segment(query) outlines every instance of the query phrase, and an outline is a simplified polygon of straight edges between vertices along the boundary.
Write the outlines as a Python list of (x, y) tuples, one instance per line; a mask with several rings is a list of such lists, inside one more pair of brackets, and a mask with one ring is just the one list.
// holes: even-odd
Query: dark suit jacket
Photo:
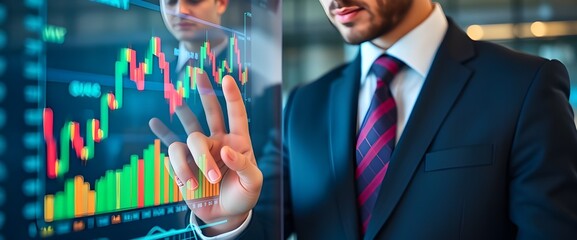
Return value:
[[(382, 183), (365, 239), (577, 239), (577, 132), (568, 100), (569, 82), (567, 71), (561, 63), (519, 53), (490, 43), (472, 41), (451, 22), (403, 133), (393, 153), (387, 174)], [(360, 74), (360, 57), (353, 61), (330, 72), (320, 79), (293, 92), (286, 105), (284, 118), (285, 174), (285, 233), (296, 232), (299, 239), (361, 239), (354, 181), (357, 103)], [(255, 233), (262, 224), (256, 216), (245, 233)]]

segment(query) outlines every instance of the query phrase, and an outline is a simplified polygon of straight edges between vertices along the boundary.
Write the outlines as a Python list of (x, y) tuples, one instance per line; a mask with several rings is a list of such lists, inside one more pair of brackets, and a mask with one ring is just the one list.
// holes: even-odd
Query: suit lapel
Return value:
[(369, 239), (374, 239), (394, 210), (410, 182), (415, 172), (437, 131), (454, 104), (463, 88), (466, 84), (472, 72), (461, 63), (474, 55), (474, 50), (470, 39), (449, 20), (449, 27), (436, 55), (431, 68), (420, 93), (404, 131), (393, 153), (387, 174), (382, 182), (379, 193), (365, 237)]
[(340, 77), (332, 83), (330, 91), (330, 104), (328, 117), (329, 127), (329, 137), (334, 186), (338, 186), (335, 197), (338, 203), (341, 223), (346, 235), (346, 239), (359, 239), (359, 233), (358, 218), (354, 177), (354, 143), (356, 132), (357, 101), (358, 97), (360, 72), (360, 54), (355, 60), (345, 67)]

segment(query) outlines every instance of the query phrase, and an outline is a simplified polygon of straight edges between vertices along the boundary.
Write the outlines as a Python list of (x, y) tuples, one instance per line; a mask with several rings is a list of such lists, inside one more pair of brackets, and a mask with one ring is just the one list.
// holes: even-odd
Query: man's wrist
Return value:
[[(239, 237), (244, 231), (248, 226), (251, 220), (252, 216), (252, 210), (248, 212), (248, 215), (241, 224), (237, 227), (228, 231), (225, 231), (220, 233), (210, 234), (208, 230), (207, 232), (206, 225), (203, 227), (204, 223), (200, 223), (201, 219), (197, 218), (193, 213), (190, 217), (190, 222), (193, 227), (193, 231), (195, 231), (199, 239), (208, 240), (214, 240), (235, 239)], [(217, 220), (211, 221), (212, 222), (219, 221)], [(227, 223), (229, 223), (228, 218), (227, 219)], [(221, 225), (223, 224), (218, 224)]]
[[(234, 216), (228, 217), (226, 219), (226, 223), (212, 226), (202, 229), (201, 229), (204, 235), (208, 237), (210, 236), (214, 236), (229, 232), (239, 228), (247, 219), (250, 213), (250, 210), (249, 212)], [(208, 222), (216, 222), (220, 220), (216, 219)]]

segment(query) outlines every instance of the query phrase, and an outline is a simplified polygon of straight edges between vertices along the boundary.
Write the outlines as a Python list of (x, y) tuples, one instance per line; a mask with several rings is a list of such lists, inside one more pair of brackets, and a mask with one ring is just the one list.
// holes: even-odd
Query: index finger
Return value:
[(222, 82), (222, 86), (226, 101), (230, 129), (230, 133), (242, 135), (248, 135), (248, 120), (243, 98), (237, 85), (233, 77), (228, 75), (223, 78)]
[(197, 88), (199, 93), (206, 117), (206, 118), (211, 134), (220, 133), (225, 132), (224, 121), (222, 110), (219, 102), (214, 91), (206, 73), (202, 69), (201, 72), (196, 71), (197, 77)]

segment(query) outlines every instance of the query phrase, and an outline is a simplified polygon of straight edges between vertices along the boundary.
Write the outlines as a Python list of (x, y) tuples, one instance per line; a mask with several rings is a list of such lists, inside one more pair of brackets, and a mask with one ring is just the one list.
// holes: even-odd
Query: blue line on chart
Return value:
[[(81, 72), (61, 69), (47, 68), (46, 71), (46, 76), (47, 82), (69, 83), (76, 80), (77, 81), (96, 83), (98, 83), (103, 86), (108, 86), (113, 87), (115, 80), (113, 75), (109, 75)], [(149, 81), (145, 83), (145, 91), (164, 91), (164, 82), (151, 82)], [(124, 88), (136, 89), (136, 85), (137, 84), (125, 77), (123, 83)], [(223, 96), (222, 90), (217, 88), (218, 89), (214, 89), (215, 95), (219, 96)]]
[(213, 23), (204, 20), (188, 15), (179, 13), (172, 11), (167, 11), (167, 13), (176, 16), (197, 22), (220, 29), (233, 33), (235, 33), (239, 38), (244, 40), (245, 34), (235, 30)]
[(141, 0), (130, 0), (130, 3), (134, 5), (149, 9), (155, 11), (160, 11), (160, 7), (159, 6), (152, 3)]
[[(113, 75), (109, 75), (81, 72), (61, 69), (47, 68), (46, 71), (46, 77), (47, 81), (52, 82), (69, 83), (74, 80), (79, 81), (86, 82), (97, 83), (103, 86), (109, 86), (113, 87), (115, 84), (115, 79)], [(160, 91), (164, 91), (163, 82), (146, 82), (146, 90)], [(125, 78), (123, 82), (123, 87), (126, 88), (136, 89), (136, 83), (135, 83), (127, 78)]]
[[(235, 30), (216, 24), (207, 21), (191, 16), (174, 12), (167, 12), (170, 14), (184, 18), (204, 24), (216, 28), (224, 30), (229, 32), (234, 33), (240, 38), (238, 39), (244, 40), (245, 36), (245, 34)], [(156, 11), (160, 11), (160, 6), (143, 0), (130, 0), (129, 3), (133, 5), (145, 8), (151, 10)]]
[[(215, 28), (221, 29), (229, 32), (234, 33), (242, 40), (244, 39), (245, 35), (245, 34), (235, 30), (210, 22), (191, 16), (171, 11), (167, 11), (167, 13), (176, 16), (187, 19), (206, 25), (211, 26)], [(156, 5), (152, 3), (141, 0), (130, 0), (130, 3), (134, 5), (149, 9), (155, 11), (160, 11), (160, 6)]]
[[(133, 239), (133, 240), (156, 239), (160, 239), (168, 237), (173, 236), (191, 231), (194, 233), (196, 239), (196, 231), (194, 231), (195, 226), (188, 224), (186, 228), (177, 230), (173, 229), (167, 230), (165, 230), (157, 226), (153, 227), (148, 233), (146, 236), (138, 238)], [(226, 218), (225, 220), (220, 221), (203, 225), (197, 227), (201, 229), (217, 225), (226, 223), (227, 222)]]

